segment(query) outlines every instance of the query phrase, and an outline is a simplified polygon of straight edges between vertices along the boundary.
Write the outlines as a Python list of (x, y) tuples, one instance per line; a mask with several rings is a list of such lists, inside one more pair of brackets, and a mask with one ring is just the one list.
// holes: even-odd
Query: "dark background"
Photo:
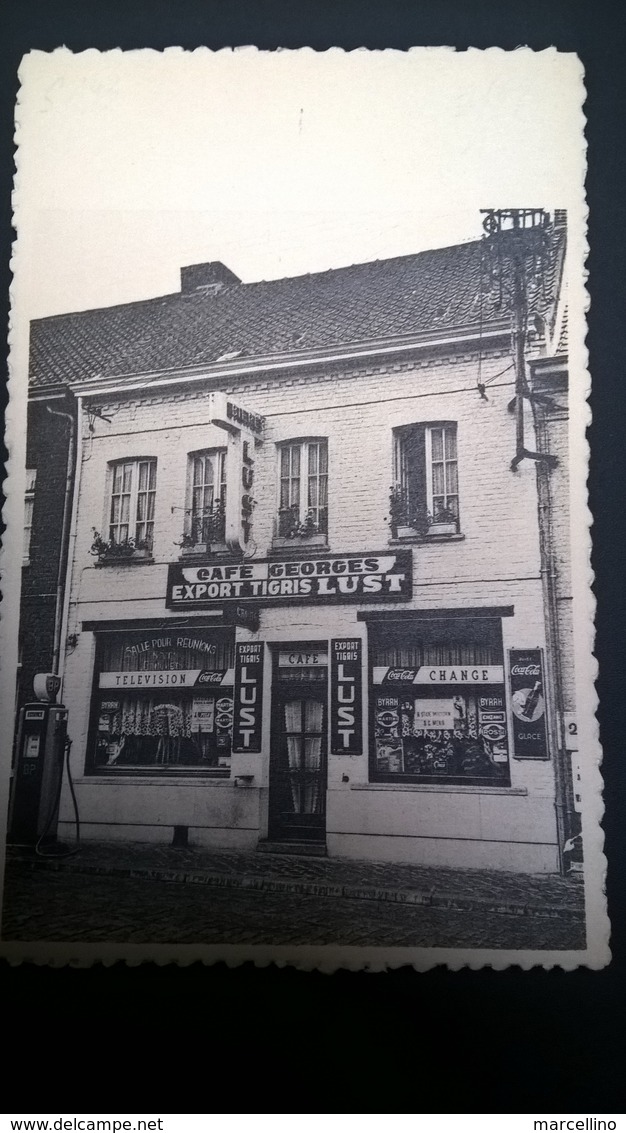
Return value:
[(432, 45), (543, 49), (551, 46), (580, 55), (586, 69), (587, 99), (590, 308), (588, 344), (593, 381), (590, 484), (596, 580), (599, 717), (605, 755), (606, 845), (614, 962), (604, 971), (459, 971), (321, 974), (290, 969), (216, 966), (66, 969), (0, 966), (4, 1035), (15, 1067), (28, 1075), (15, 1090), (12, 1073), (3, 1075), (3, 1112), (239, 1112), (582, 1113), (624, 1112), (625, 872), (623, 850), (626, 711), (624, 681), (624, 380), (624, 255), (625, 47), (623, 5), (605, 0), (388, 0), (384, 3), (353, 0), (72, 0), (4, 0), (0, 23), (0, 320), (7, 324), (13, 164), (13, 113), (20, 57), (29, 49), (152, 48), (254, 44), (260, 48), (375, 48)]

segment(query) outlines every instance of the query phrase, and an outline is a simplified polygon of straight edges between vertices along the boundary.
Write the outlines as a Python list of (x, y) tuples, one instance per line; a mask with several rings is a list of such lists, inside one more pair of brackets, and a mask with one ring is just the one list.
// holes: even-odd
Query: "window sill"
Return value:
[(471, 784), (423, 784), (412, 782), (393, 783), (383, 782), (372, 782), (368, 783), (355, 783), (351, 785), (351, 790), (377, 791), (401, 791), (435, 793), (483, 794), (513, 796), (528, 796), (528, 790), (524, 787), (486, 786)]
[(110, 557), (98, 559), (95, 564), (96, 568), (122, 567), (154, 564), (155, 560), (153, 555), (137, 552), (131, 556), (125, 557)]
[(272, 541), (272, 550), (298, 550), (310, 547), (320, 551), (326, 551), (330, 550), (327, 536), (323, 535), (316, 535), (305, 537), (296, 536), (291, 538), (275, 537)]
[(216, 556), (223, 556), (229, 554), (229, 548), (225, 542), (215, 543), (209, 544), (198, 544), (189, 548), (182, 549), (179, 557), (179, 561), (202, 560)]
[(390, 546), (401, 546), (409, 544), (440, 543), (463, 541), (465, 537), (464, 533), (450, 533), (446, 534), (434, 533), (428, 533), (424, 535), (414, 532), (415, 533), (399, 536), (395, 538), (390, 538), (389, 543)]
[(93, 773), (85, 773), (82, 778), (75, 780), (76, 785), (92, 784), (97, 785), (111, 784), (117, 781), (123, 781), (126, 785), (130, 784), (156, 786), (163, 786), (182, 785), (201, 780), (209, 784), (220, 786), (234, 786), (234, 778), (231, 778), (230, 769), (210, 771), (191, 769), (187, 772), (176, 771), (155, 773), (154, 769), (148, 769), (144, 772), (133, 769), (124, 770), (120, 768), (105, 773), (103, 768)]

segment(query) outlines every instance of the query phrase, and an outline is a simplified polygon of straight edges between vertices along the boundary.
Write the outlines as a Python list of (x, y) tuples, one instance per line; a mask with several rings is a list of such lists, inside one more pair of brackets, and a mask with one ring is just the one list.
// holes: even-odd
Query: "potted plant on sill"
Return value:
[(430, 517), (430, 521), (428, 533), (432, 535), (447, 535), (456, 534), (458, 530), (458, 521), (455, 512), (449, 508), (442, 507), (437, 509), (435, 515)]
[(430, 535), (450, 535), (458, 533), (458, 521), (455, 513), (451, 508), (438, 507), (434, 516), (429, 512), (425, 505), (415, 505), (409, 501), (406, 490), (399, 484), (393, 484), (390, 489), (389, 521), (393, 538), (423, 538)]
[(428, 534), (431, 519), (425, 507), (411, 505), (407, 497), (407, 493), (400, 484), (393, 484), (390, 489), (389, 517), (388, 517), (393, 538), (409, 538)]
[[(280, 508), (278, 518), (278, 535), (274, 541), (275, 545), (283, 546), (294, 540), (298, 545), (311, 546), (325, 546), (327, 539), (325, 528), (326, 524), (316, 521), (314, 509), (309, 509), (301, 521), (297, 504), (292, 506)], [(324, 511), (320, 509), (320, 518)]]
[(96, 529), (92, 527), (93, 541), (89, 553), (97, 558), (98, 564), (113, 563), (123, 563), (140, 560), (145, 560), (151, 557), (152, 547), (151, 542), (147, 540), (137, 540), (133, 538), (129, 538), (119, 541), (113, 539), (106, 541)]
[(173, 544), (180, 547), (182, 555), (209, 555), (213, 550), (225, 548), (225, 503), (220, 499), (210, 508), (201, 513), (191, 517), (189, 529), (182, 533), (180, 541)]

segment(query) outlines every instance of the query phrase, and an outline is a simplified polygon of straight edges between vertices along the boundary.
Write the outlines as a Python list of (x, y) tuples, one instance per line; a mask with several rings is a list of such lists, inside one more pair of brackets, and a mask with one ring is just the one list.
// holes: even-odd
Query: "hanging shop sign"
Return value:
[(177, 670), (106, 671), (100, 673), (98, 688), (103, 689), (144, 689), (174, 687), (179, 688), (232, 686), (234, 673), (232, 669), (224, 670), (204, 670), (200, 669), (188, 670), (179, 669)]
[(209, 418), (210, 422), (234, 434), (243, 430), (249, 432), (258, 440), (262, 440), (265, 420), (263, 416), (237, 404), (225, 393), (221, 391), (214, 391), (209, 396)]
[(169, 565), (166, 599), (167, 607), (173, 609), (208, 609), (233, 600), (241, 604), (249, 600), (261, 600), (264, 604), (357, 603), (410, 599), (412, 595), (412, 554), (409, 549), (392, 553), (324, 556), (297, 560), (256, 560), (233, 564), (209, 564), (197, 567), (175, 562)]
[(248, 549), (251, 539), (254, 506), (253, 489), (255, 477), (255, 446), (262, 442), (264, 419), (261, 415), (239, 405), (220, 390), (209, 394), (209, 418), (211, 423), (225, 430), (228, 435), (226, 454), (226, 477), (229, 489), (226, 495), (225, 522), (225, 541), (233, 553), (243, 553)]
[(260, 752), (262, 739), (262, 719), (264, 644), (260, 642), (235, 644), (235, 666), (232, 747), (233, 753)]
[(331, 712), (330, 751), (334, 754), (349, 755), (362, 752), (362, 643), (360, 639), (332, 639), (331, 644)]
[(517, 758), (548, 759), (548, 753), (542, 654), (540, 649), (509, 650), (513, 725), (513, 739), (514, 753)]
[(449, 684), (480, 685), (502, 684), (504, 677), (503, 666), (493, 665), (461, 666), (435, 666), (429, 665), (415, 668), (403, 667), (373, 666), (373, 684), (378, 685), (392, 685), (396, 686)]

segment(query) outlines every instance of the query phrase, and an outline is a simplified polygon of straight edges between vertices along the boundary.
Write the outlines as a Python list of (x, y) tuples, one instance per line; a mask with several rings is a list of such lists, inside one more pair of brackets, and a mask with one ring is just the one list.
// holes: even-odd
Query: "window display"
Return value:
[(209, 771), (213, 774), (228, 775), (230, 766), (233, 714), (234, 644), (230, 636), (221, 636), (212, 631), (180, 630), (169, 633), (161, 631), (103, 635), (99, 642), (94, 695), (95, 700), (91, 771), (111, 773), (149, 769), (153, 772)]
[(372, 647), (373, 777), (380, 780), (404, 779), (408, 781), (510, 784), (509, 759), (500, 621), (496, 619), (456, 619), (415, 622), (407, 627), (395, 623), (392, 634), (378, 626)]

